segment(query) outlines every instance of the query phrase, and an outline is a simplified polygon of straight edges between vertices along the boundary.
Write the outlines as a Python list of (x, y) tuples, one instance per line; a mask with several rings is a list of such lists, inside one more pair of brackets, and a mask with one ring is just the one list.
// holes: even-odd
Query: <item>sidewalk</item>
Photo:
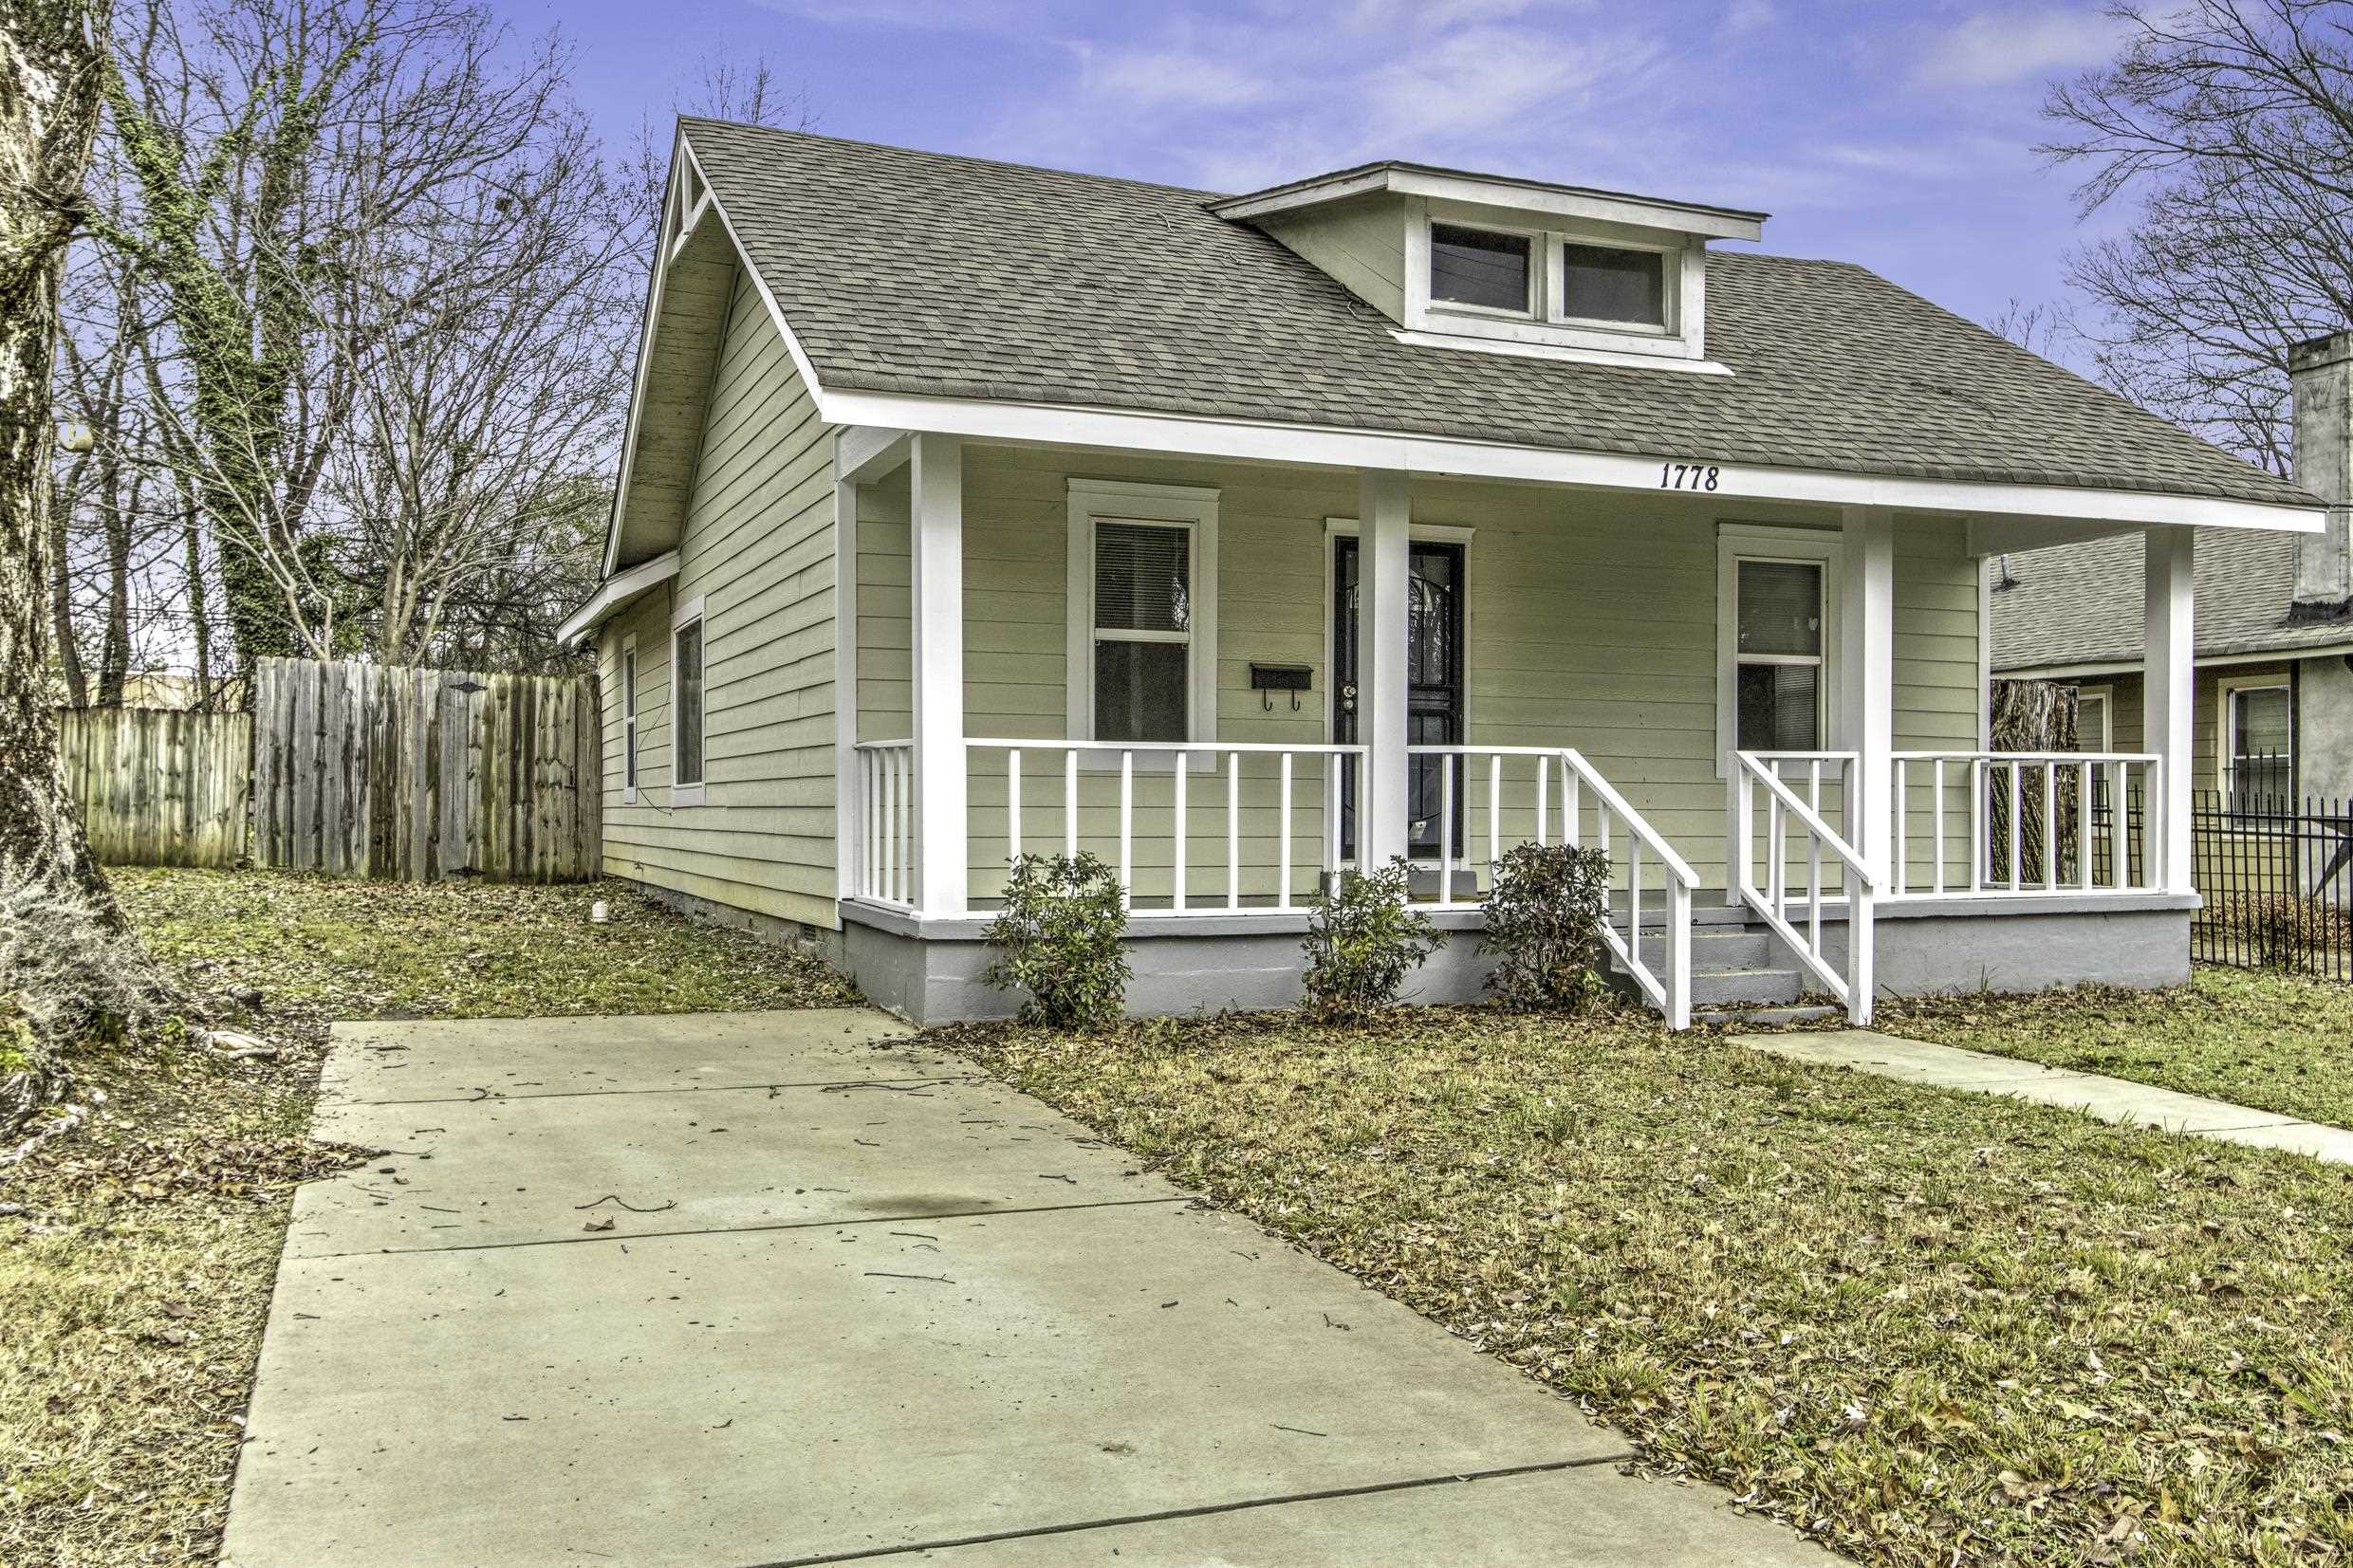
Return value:
[(1999, 1095), (2081, 1111), (2105, 1122), (2154, 1127), (2235, 1144), (2291, 1151), (2329, 1163), (2353, 1164), (2353, 1132), (2102, 1075), (2058, 1069), (2029, 1061), (1857, 1029), (1838, 1031), (1732, 1036), (1734, 1042), (1790, 1061), (1818, 1065), (1843, 1066), (1901, 1081)]

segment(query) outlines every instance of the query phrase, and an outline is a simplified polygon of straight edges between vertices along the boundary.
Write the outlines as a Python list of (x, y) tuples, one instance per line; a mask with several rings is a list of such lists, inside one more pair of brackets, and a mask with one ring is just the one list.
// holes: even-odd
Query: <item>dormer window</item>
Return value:
[(1564, 243), (1560, 315), (1567, 320), (1612, 323), (1628, 323), (1663, 328), (1666, 324), (1666, 256), (1664, 252), (1568, 242)]
[(1430, 285), (1433, 301), (1451, 305), (1524, 316), (1530, 314), (1532, 244), (1527, 236), (1445, 224), (1432, 224)]
[(1363, 165), (1208, 204), (1215, 215), (1259, 227), (1387, 318), (1400, 341), (1631, 367), (1731, 374), (1706, 357), (1707, 248), (1713, 240), (1759, 240), (1765, 214), (1749, 211), (1399, 162)]

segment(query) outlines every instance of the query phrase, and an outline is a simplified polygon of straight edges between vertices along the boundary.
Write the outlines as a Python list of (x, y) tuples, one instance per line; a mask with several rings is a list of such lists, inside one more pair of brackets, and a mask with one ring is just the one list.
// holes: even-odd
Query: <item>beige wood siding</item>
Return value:
[[(834, 925), (834, 490), (830, 439), (758, 294), (739, 274), (710, 386), (676, 579), (605, 626), (598, 643), (605, 694), (605, 863), (608, 871), (732, 906), (809, 924)], [(670, 787), (670, 618), (675, 605), (704, 599), (706, 659), (706, 784), (702, 804), (675, 803)], [(621, 804), (622, 728), (619, 673), (621, 639), (637, 635), (640, 785), (636, 805)]]

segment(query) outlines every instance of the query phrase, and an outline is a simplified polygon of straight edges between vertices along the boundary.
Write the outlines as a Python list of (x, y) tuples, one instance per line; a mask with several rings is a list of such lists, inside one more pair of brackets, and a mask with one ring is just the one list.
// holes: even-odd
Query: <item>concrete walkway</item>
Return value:
[(232, 1568), (619, 1563), (741, 1567), (926, 1559), (966, 1568), (1065, 1565), (1667, 1564), (1820, 1568), (1829, 1558), (1710, 1490), (1622, 1476), (1626, 1440), (1394, 1302), (1169, 1186), (1075, 1124), (860, 1010), (686, 1018), (384, 1024), (338, 1028), (319, 1131), (389, 1152), (359, 1171), (302, 1190), (281, 1267), (224, 1545)]
[(2081, 1111), (2106, 1122), (2147, 1126), (2237, 1144), (2291, 1151), (2331, 1163), (2353, 1164), (2353, 1132), (2101, 1075), (2065, 1070), (2010, 1058), (1895, 1037), (1863, 1028), (1817, 1033), (1805, 1032), (1733, 1036), (1734, 1042), (1788, 1060), (1821, 1065), (1844, 1066), (1903, 1081), (1999, 1095)]

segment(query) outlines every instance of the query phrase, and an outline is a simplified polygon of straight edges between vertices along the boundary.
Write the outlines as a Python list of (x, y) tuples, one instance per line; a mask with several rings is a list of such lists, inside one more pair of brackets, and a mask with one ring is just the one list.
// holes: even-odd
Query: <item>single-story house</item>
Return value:
[[(2353, 549), (2348, 548), (2348, 505), (2353, 495), (2353, 333), (2341, 333), (2303, 345), (2291, 356), (2295, 479), (2331, 506), (2326, 528), (2317, 534), (2204, 529), (2197, 542), (2195, 598), (2194, 787), (2221, 795), (2235, 810), (2275, 809), (2292, 802), (2353, 801)], [(2079, 696), (2079, 743), (2086, 750), (2136, 749), (2143, 744), (2142, 560), (2136, 540), (2121, 535), (2009, 555), (1989, 563), (1992, 674), (1997, 678), (2049, 680), (2075, 688)]]
[[(1618, 889), (1610, 938), (1622, 979), (1680, 1027), (1698, 1011), (1827, 996), (1863, 1019), (1877, 994), (2103, 978), (2154, 985), (2186, 973), (2196, 532), (2318, 529), (2318, 500), (1853, 265), (1753, 253), (1767, 216), (1736, 206), (1382, 161), (1234, 196), (691, 119), (679, 124), (601, 588), (565, 627), (596, 647), (607, 726), (606, 867), (695, 907), (822, 944), (874, 999), (923, 1021), (999, 1014), (1015, 1001), (983, 987), (984, 931), (1019, 853), (1091, 850), (1127, 887), (1136, 1011), (1274, 1005), (1296, 998), (1307, 900), (1342, 868), (1410, 860), (1417, 893), (1460, 938), (1416, 978), (1425, 1000), (1475, 998), (1480, 891), (1502, 850), (1530, 839), (1606, 844)], [(2084, 760), (1987, 753), (1985, 558), (2122, 531), (2147, 562), (2140, 664), (2155, 700), (2138, 748), (2094, 761), (2153, 804), (2127, 823), (2096, 823)], [(2081, 800), (2086, 827), (2046, 857), (2018, 841)]]

